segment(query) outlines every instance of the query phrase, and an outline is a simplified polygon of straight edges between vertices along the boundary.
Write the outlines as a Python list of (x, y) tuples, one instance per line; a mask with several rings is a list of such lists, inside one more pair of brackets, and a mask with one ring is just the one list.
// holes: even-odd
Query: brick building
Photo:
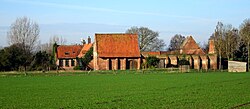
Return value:
[(140, 69), (141, 62), (141, 58), (139, 46), (138, 41), (138, 35), (134, 34), (95, 34), (95, 41), (93, 47), (94, 48), (93, 52), (94, 66), (94, 70), (117, 70), (136, 69)]
[(180, 50), (170, 51), (149, 52), (142, 52), (142, 55), (145, 57), (150, 56), (148, 55), (157, 56), (159, 59), (160, 57), (160, 62), (159, 67), (162, 68), (168, 67), (171, 66), (178, 66), (178, 61), (183, 58), (184, 58), (189, 61), (190, 65), (190, 68), (195, 69), (217, 69), (217, 56), (215, 52), (214, 45), (213, 41), (211, 39), (209, 42), (209, 53), (207, 54), (201, 49), (195, 41), (192, 36), (188, 36), (182, 44), (180, 48)]
[[(88, 39), (88, 43), (87, 44), (77, 45), (58, 45), (58, 46), (56, 50), (56, 55), (57, 59), (56, 63), (59, 67), (67, 70), (71, 70), (76, 66), (80, 64), (78, 58), (79, 58), (83, 57), (86, 53), (92, 46), (93, 44), (91, 42), (90, 36)], [(93, 66), (93, 64), (92, 66), (90, 62), (90, 67)]]

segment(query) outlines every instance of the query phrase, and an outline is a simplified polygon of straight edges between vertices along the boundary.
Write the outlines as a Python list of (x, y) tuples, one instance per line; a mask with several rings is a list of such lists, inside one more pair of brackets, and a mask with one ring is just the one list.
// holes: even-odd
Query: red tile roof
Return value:
[(88, 44), (84, 44), (84, 45), (79, 54), (78, 57), (83, 57), (86, 53), (92, 46), (94, 44), (90, 43)]
[(151, 55), (149, 56), (154, 56), (161, 55), (161, 52), (159, 51), (155, 52), (141, 52), (142, 55), (146, 56)]
[(79, 54), (81, 50), (83, 47), (82, 45), (59, 45), (57, 48), (57, 58), (76, 58)]
[(136, 34), (95, 34), (95, 41), (97, 49), (98, 56), (101, 57), (140, 57), (140, 53), (138, 41), (138, 35)]
[(186, 39), (183, 43), (180, 48), (181, 49), (180, 52), (182, 54), (187, 54), (198, 55), (205, 54), (205, 53), (198, 45), (195, 41), (192, 36), (187, 37)]

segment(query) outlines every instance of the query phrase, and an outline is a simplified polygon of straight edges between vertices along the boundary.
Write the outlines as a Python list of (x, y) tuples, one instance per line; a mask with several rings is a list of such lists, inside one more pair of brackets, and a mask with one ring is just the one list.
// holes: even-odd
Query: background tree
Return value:
[(9, 71), (14, 70), (18, 71), (23, 64), (26, 60), (24, 59), (26, 59), (26, 55), (20, 45), (22, 44), (14, 44), (8, 47), (6, 47), (0, 51), (0, 61), (1, 71)]
[(32, 21), (28, 18), (27, 17), (23, 17), (21, 18), (17, 18), (15, 22), (12, 24), (11, 25), (10, 29), (7, 33), (8, 42), (10, 45), (17, 44), (18, 44), (21, 50), (23, 50), (24, 55), (23, 60), (25, 60), (22, 65), (24, 66), (25, 72), (26, 70), (27, 65), (29, 65), (32, 59), (32, 51), (33, 53), (35, 48), (36, 48), (39, 36), (40, 29), (37, 23)]
[(231, 25), (227, 25), (225, 31), (224, 40), (225, 40), (224, 44), (225, 42), (224, 46), (225, 44), (225, 53), (227, 57), (228, 60), (230, 60), (234, 58), (234, 53), (237, 49), (239, 40), (240, 38), (238, 32), (239, 31), (235, 28), (231, 28), (233, 27)]
[(224, 32), (223, 27), (223, 23), (222, 22), (218, 22), (216, 26), (215, 33), (213, 35), (214, 40), (215, 44), (215, 48), (219, 56), (219, 70), (221, 70), (221, 64), (222, 60), (221, 62), (222, 57), (223, 43), (223, 36)]
[(245, 19), (247, 20), (244, 20), (242, 24), (240, 26), (240, 36), (241, 38), (244, 42), (247, 48), (248, 53), (248, 57), (247, 60), (248, 58), (247, 64), (248, 62), (248, 66), (247, 70), (249, 71), (249, 66), (250, 60), (249, 56), (250, 58), (250, 52), (249, 47), (250, 49), (249, 45), (250, 47), (250, 19)]
[(34, 55), (33, 60), (31, 64), (32, 68), (31, 66), (31, 70), (41, 70), (39, 71), (44, 70), (42, 71), (48, 70), (50, 64), (50, 60), (49, 55), (46, 51), (40, 51), (38, 52)]
[(160, 61), (160, 59), (155, 56), (149, 56), (147, 57), (146, 58), (146, 65), (147, 63), (146, 67), (147, 65), (149, 68), (153, 68), (151, 67), (156, 68)]
[(10, 29), (7, 33), (8, 42), (10, 45), (15, 44), (21, 44), (22, 49), (26, 51), (26, 52), (30, 52), (35, 49), (37, 42), (39, 38), (39, 34), (40, 30), (38, 25), (37, 23), (32, 21), (28, 18), (27, 17), (23, 17), (21, 18), (17, 18), (15, 22), (12, 24), (11, 25)]
[(161, 39), (159, 39), (159, 33), (149, 29), (150, 28), (144, 27), (139, 27), (141, 28), (136, 27), (132, 27), (125, 32), (128, 33), (138, 34), (139, 40), (139, 46), (141, 51), (158, 51), (162, 49), (166, 46), (165, 42)]
[(176, 34), (175, 36), (171, 38), (169, 47), (168, 48), (169, 51), (178, 50), (179, 50), (181, 45), (185, 39), (185, 37), (179, 34)]
[(244, 40), (241, 39), (239, 42), (239, 46), (238, 44), (237, 49), (234, 53), (234, 60), (238, 61), (242, 61), (247, 62), (248, 56), (248, 51), (246, 46)]
[(54, 45), (52, 44), (57, 43), (59, 45), (65, 45), (67, 42), (67, 40), (61, 36), (55, 35), (51, 38), (50, 39), (50, 44)]
[(198, 43), (198, 44), (205, 53), (208, 53), (209, 47), (208, 43), (204, 41), (201, 45), (201, 43)]

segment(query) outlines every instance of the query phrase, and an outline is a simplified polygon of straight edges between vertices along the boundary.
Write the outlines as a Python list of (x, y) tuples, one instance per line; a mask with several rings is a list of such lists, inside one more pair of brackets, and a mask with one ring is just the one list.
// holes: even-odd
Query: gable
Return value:
[(193, 38), (194, 37), (190, 36), (186, 38), (180, 48), (183, 49), (199, 49), (200, 48)]
[(78, 56), (76, 57), (83, 57), (92, 46), (94, 44), (90, 43), (88, 44), (84, 44), (84, 45), (81, 50)]
[(135, 34), (95, 34), (95, 38), (96, 42), (95, 41), (97, 52), (99, 57), (140, 57), (140, 53), (138, 41), (138, 36)]
[(180, 48), (181, 49), (180, 52), (182, 54), (191, 54), (196, 55), (205, 54), (205, 53), (199, 46), (195, 41), (192, 36), (188, 36), (190, 37), (187, 37), (183, 43)]

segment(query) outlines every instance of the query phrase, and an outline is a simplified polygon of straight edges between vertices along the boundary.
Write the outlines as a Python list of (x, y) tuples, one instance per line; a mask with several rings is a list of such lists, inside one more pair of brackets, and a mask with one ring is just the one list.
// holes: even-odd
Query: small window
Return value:
[(69, 52), (65, 52), (65, 55), (69, 55)]

